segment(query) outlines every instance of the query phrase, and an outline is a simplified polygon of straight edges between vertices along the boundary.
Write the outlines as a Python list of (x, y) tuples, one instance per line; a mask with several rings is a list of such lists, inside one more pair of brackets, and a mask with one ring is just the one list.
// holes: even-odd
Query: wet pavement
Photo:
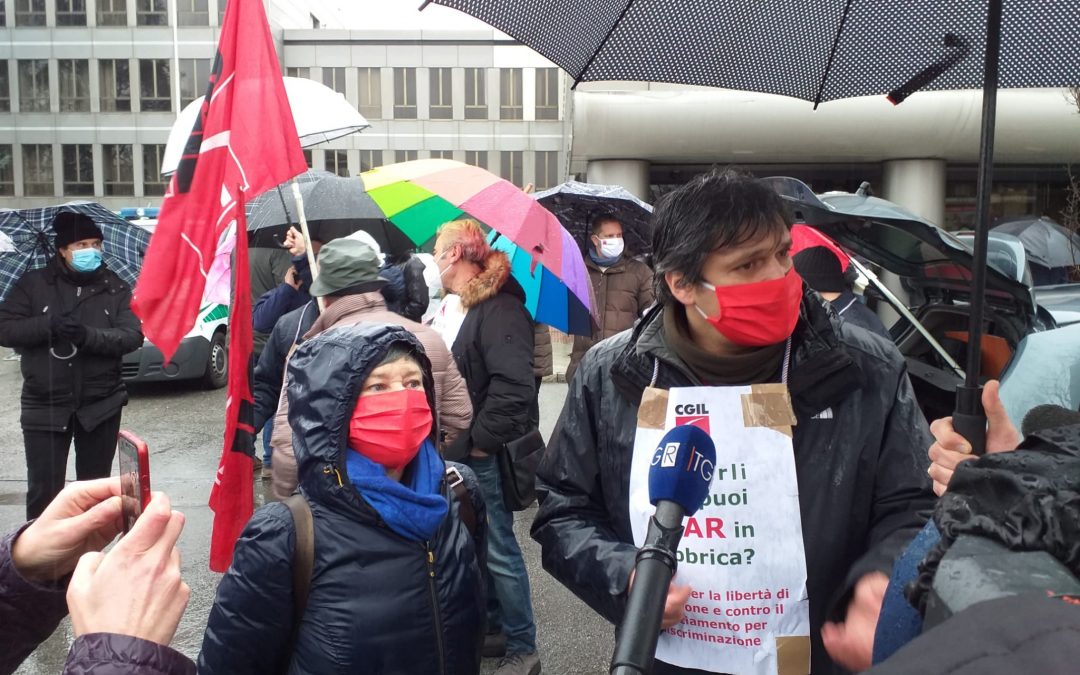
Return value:
[[(192, 590), (191, 599), (172, 646), (195, 658), (220, 576), (207, 569), (212, 514), (206, 504), (220, 453), (224, 427), (225, 390), (207, 391), (179, 383), (135, 387), (124, 413), (122, 428), (133, 430), (150, 445), (152, 488), (167, 491), (175, 508), (184, 512), (188, 521), (180, 541), (184, 578)], [(613, 629), (541, 569), (539, 547), (527, 536), (534, 509), (517, 514), (516, 528), (529, 570), (544, 673), (606, 674), (613, 644)], [(0, 428), (7, 430), (0, 439), (0, 532), (10, 531), (23, 522), (25, 511), (25, 461), (19, 421), (19, 391), (22, 385), (17, 362), (0, 361)], [(27, 659), (17, 673), (23, 675), (49, 675), (60, 673), (72, 638), (69, 621), (65, 619), (55, 633)], [(541, 429), (548, 438), (562, 405), (567, 385), (551, 381), (541, 388)], [(268, 484), (254, 478), (257, 506), (268, 497)], [(495, 661), (487, 660), (482, 673), (493, 673)], [(74, 480), (74, 459), (69, 457), (68, 478)]]

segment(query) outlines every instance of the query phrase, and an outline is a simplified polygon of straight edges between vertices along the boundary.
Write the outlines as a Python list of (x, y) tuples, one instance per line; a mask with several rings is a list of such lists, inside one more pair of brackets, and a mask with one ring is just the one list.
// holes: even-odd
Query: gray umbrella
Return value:
[(535, 194), (534, 198), (555, 215), (583, 249), (587, 248), (592, 222), (600, 215), (615, 217), (622, 225), (628, 251), (636, 255), (646, 255), (652, 252), (652, 230), (651, 223), (652, 207), (622, 187), (569, 181), (558, 186)]
[(1049, 268), (1059, 268), (1080, 264), (1080, 235), (1067, 229), (1049, 218), (1029, 216), (1005, 222), (994, 227), (994, 231), (1011, 234), (1019, 238), (1025, 250), (1033, 262)]

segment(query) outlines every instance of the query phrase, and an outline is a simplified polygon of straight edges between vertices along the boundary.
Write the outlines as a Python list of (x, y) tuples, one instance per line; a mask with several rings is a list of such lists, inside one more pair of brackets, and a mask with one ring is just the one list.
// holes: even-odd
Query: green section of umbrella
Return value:
[(429, 197), (423, 201), (394, 215), (389, 217), (390, 221), (405, 233), (416, 245), (421, 246), (434, 237), (439, 226), (462, 215), (462, 210), (443, 199), (427, 193)]
[(371, 190), (367, 193), (370, 197), (379, 207), (387, 218), (392, 218), (401, 212), (433, 196), (430, 191), (406, 181), (400, 181), (395, 183)]

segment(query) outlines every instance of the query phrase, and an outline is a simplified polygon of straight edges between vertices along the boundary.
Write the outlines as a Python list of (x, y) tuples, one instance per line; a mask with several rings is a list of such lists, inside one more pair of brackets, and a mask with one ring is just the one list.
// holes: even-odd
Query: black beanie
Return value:
[(74, 242), (86, 239), (104, 239), (104, 235), (100, 229), (90, 217), (80, 213), (61, 211), (54, 216), (52, 226), (55, 233), (54, 244), (57, 250), (67, 246)]
[(820, 292), (832, 292), (843, 293), (848, 287), (845, 281), (840, 262), (835, 253), (823, 246), (817, 246), (804, 249), (792, 257), (796, 271), (813, 290)]

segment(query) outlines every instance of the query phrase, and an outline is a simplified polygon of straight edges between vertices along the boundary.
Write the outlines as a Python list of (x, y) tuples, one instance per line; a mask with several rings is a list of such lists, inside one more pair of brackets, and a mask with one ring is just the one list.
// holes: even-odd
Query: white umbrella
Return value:
[[(366, 119), (339, 93), (317, 82), (304, 78), (283, 77), (285, 88), (302, 147), (308, 147), (360, 131), (371, 126)], [(161, 175), (168, 175), (174, 172), (179, 164), (184, 147), (190, 135), (203, 101), (203, 97), (199, 97), (186, 106), (179, 115), (170, 132), (162, 162)], [(257, 115), (257, 106), (252, 112)]]

